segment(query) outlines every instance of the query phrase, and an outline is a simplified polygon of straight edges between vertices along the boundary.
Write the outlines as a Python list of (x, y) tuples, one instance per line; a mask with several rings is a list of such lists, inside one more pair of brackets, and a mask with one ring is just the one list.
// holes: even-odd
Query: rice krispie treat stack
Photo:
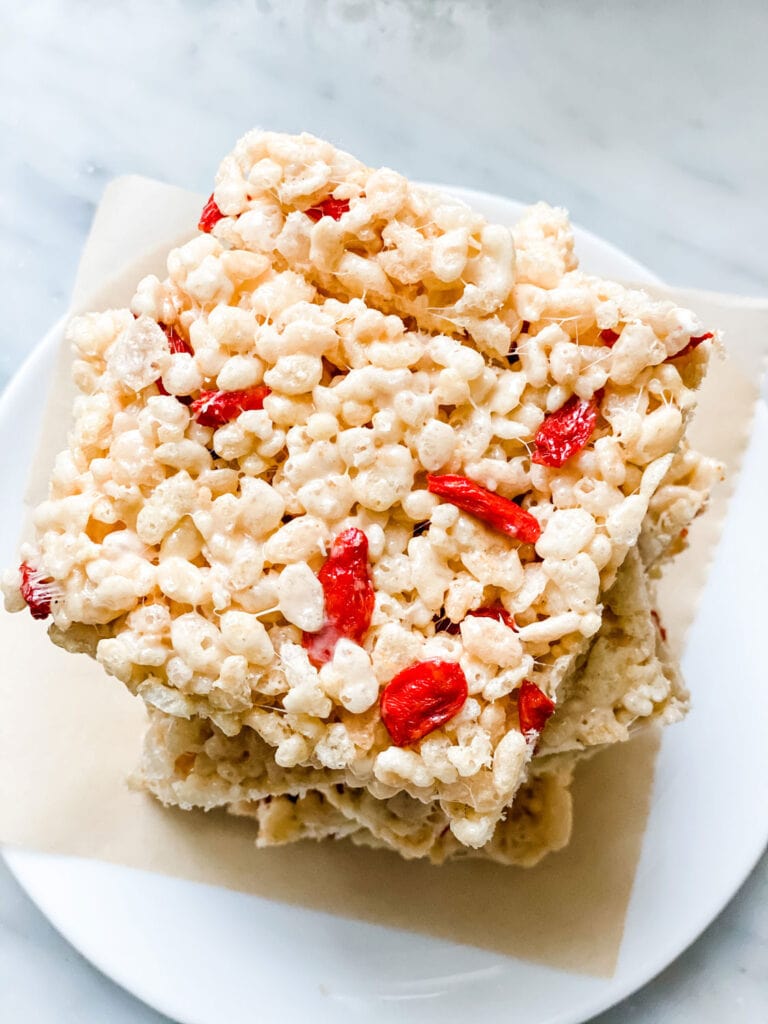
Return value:
[[(369, 845), (387, 845), (406, 857), (428, 856), (435, 862), (468, 853), (467, 848), (447, 835), (450, 824), (438, 801), (421, 802), (400, 792), (391, 799), (377, 800), (364, 790), (350, 788), (338, 772), (305, 768), (283, 769), (276, 765), (270, 749), (249, 726), (227, 738), (210, 720), (179, 718), (153, 710), (146, 735), (140, 775), (136, 781), (164, 803), (185, 808), (225, 808), (232, 813), (253, 816), (259, 823), (258, 846), (333, 835)], [(528, 779), (489, 841), (475, 852), (495, 860), (528, 866), (537, 862), (545, 853), (561, 848), (569, 839), (571, 823), (569, 785), (576, 760), (606, 744), (626, 740), (634, 731), (653, 722), (672, 723), (684, 717), (689, 697), (666, 646), (663, 630), (651, 607), (651, 588), (635, 550), (628, 557), (605, 600), (603, 622), (584, 663), (564, 683), (561, 701), (544, 729), (528, 769)]]
[[(350, 790), (334, 772), (277, 769), (267, 747), (247, 726), (235, 737), (226, 737), (209, 721), (184, 719), (151, 710), (140, 772), (135, 781), (168, 805), (209, 809), (216, 807), (257, 819), (259, 846), (278, 845), (304, 838), (349, 837), (355, 844), (388, 846), (407, 858), (427, 856), (436, 863), (459, 856), (480, 855), (503, 863), (530, 866), (567, 843), (571, 827), (570, 782), (576, 760), (610, 743), (624, 741), (637, 730), (655, 722), (670, 724), (685, 716), (689, 698), (666, 642), (666, 634), (653, 607), (653, 587), (648, 576), (658, 571), (659, 563), (685, 544), (688, 525), (706, 504), (710, 487), (720, 477), (720, 464), (685, 450), (677, 454), (645, 520), (638, 549), (629, 553), (604, 601), (603, 620), (585, 661), (564, 680), (556, 712), (548, 721), (529, 766), (528, 778), (487, 844), (474, 851), (457, 843), (437, 802), (423, 803), (401, 794), (387, 801), (374, 801), (361, 790)], [(642, 564), (637, 551), (656, 551), (654, 559)], [(660, 550), (664, 537), (671, 531), (676, 541)]]
[[(535, 785), (534, 754), (551, 713), (571, 699), (604, 617), (607, 593), (622, 577), (635, 595), (648, 583), (634, 551), (654, 501), (669, 511), (664, 527), (651, 532), (644, 556), (649, 564), (672, 540), (669, 533), (698, 510), (692, 456), (665, 500), (714, 337), (690, 312), (578, 271), (566, 214), (538, 204), (513, 229), (488, 223), (464, 205), (385, 170), (373, 171), (319, 139), (253, 132), (223, 162), (195, 239), (169, 254), (167, 278), (142, 280), (130, 308), (77, 317), (69, 327), (78, 397), (68, 447), (56, 460), (48, 498), (35, 513), (36, 536), (4, 583), (7, 607), (51, 619), (50, 637), (68, 650), (88, 652), (158, 713), (169, 717), (157, 734), (171, 745), (175, 728), (261, 750), (266, 788), (234, 800), (222, 790), (223, 766), (199, 771), (195, 749), (176, 755), (173, 771), (207, 780), (192, 803), (246, 807), (283, 793), (305, 802), (307, 822), (354, 820), (357, 841), (388, 842), (383, 809), (395, 803), (392, 819), (428, 817), (434, 832), (417, 848), (438, 858), (460, 848), (518, 850), (516, 837), (493, 839), (522, 786)], [(552, 754), (585, 745), (567, 728)], [(540, 792), (567, 791), (566, 769), (557, 778)], [(613, 679), (612, 704), (627, 694), (623, 679)]]

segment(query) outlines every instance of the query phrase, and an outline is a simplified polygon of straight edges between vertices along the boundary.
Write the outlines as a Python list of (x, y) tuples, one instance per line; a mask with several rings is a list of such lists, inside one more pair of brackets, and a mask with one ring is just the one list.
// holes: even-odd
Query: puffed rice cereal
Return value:
[[(78, 393), (67, 449), (55, 461), (48, 498), (35, 511), (35, 537), (3, 582), (7, 608), (50, 619), (53, 642), (93, 656), (170, 724), (209, 732), (209, 742), (256, 744), (263, 755), (265, 787), (241, 799), (256, 809), (264, 835), (348, 834), (357, 842), (396, 842), (393, 827), (374, 824), (383, 806), (398, 820), (420, 807), (430, 820), (409, 849), (438, 860), (461, 849), (518, 850), (505, 813), (528, 778), (542, 730), (553, 711), (551, 754), (623, 738), (633, 722), (684, 704), (674, 671), (661, 672), (655, 631), (648, 641), (650, 599), (641, 596), (634, 635), (645, 637), (648, 678), (614, 694), (615, 679), (601, 688), (611, 706), (597, 738), (558, 719), (563, 707), (581, 715), (578, 679), (585, 658), (619, 643), (602, 632), (614, 583), (645, 596), (647, 579), (634, 552), (643, 535), (646, 565), (679, 539), (717, 473), (685, 450), (684, 435), (716, 336), (688, 311), (578, 270), (567, 214), (538, 203), (513, 227), (490, 224), (463, 204), (384, 169), (374, 171), (317, 138), (252, 131), (222, 163), (196, 238), (168, 254), (166, 277), (141, 280), (130, 307), (75, 318), (67, 330)], [(238, 803), (208, 774), (210, 793), (177, 802), (208, 806)], [(565, 811), (559, 827), (547, 823), (542, 848), (565, 841)], [(307, 803), (279, 804), (282, 772), (294, 779), (283, 793)], [(545, 791), (567, 792), (566, 774)], [(649, 514), (663, 525), (643, 533)]]

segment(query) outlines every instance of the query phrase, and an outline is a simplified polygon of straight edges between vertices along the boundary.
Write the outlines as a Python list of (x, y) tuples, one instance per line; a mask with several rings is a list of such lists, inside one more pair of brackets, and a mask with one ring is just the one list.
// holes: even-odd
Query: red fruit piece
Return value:
[(708, 332), (700, 336), (692, 336), (686, 346), (678, 352), (673, 355), (668, 357), (665, 361), (669, 361), (687, 355), (705, 341), (714, 337), (713, 332)]
[[(174, 328), (159, 321), (158, 325), (164, 332), (167, 338), (170, 351), (175, 354), (182, 353), (186, 353), (192, 355), (193, 351), (189, 342), (184, 339), (176, 332)], [(164, 396), (169, 396), (170, 394), (162, 383), (162, 378), (158, 378), (155, 383), (160, 394)], [(174, 396), (183, 404), (190, 404), (191, 398), (187, 396)]]
[(171, 353), (176, 354), (183, 353), (193, 355), (193, 350), (189, 342), (180, 336), (173, 327), (160, 322), (159, 325), (166, 335)]
[(619, 337), (619, 333), (611, 329), (605, 329), (600, 331), (600, 339), (609, 347), (613, 347)]
[(216, 203), (213, 192), (202, 210), (198, 226), (199, 230), (206, 233), (210, 233), (215, 224), (225, 216)]
[(541, 533), (541, 528), (535, 517), (514, 502), (482, 487), (468, 478), (456, 475), (444, 475), (436, 476), (428, 473), (427, 480), (428, 490), (480, 519), (493, 528), (524, 543), (536, 543)]
[(200, 396), (192, 402), (190, 407), (193, 418), (202, 425), (215, 428), (223, 425), (238, 417), (244, 411), (259, 410), (263, 408), (264, 399), (271, 393), (267, 386), (258, 386), (247, 390), (229, 391), (201, 391)]
[(316, 633), (310, 633), (304, 632), (302, 636), (302, 644), (307, 652), (310, 662), (317, 668), (331, 661), (337, 644), (343, 635), (336, 625), (329, 621)]
[(445, 724), (460, 711), (468, 695), (468, 686), (464, 673), (458, 664), (441, 661), (427, 661), (415, 664), (398, 673), (384, 688), (380, 701), (381, 717), (395, 745), (404, 746), (414, 743)]
[[(468, 611), (466, 617), (480, 617), (491, 618), (501, 622), (506, 626), (516, 632), (517, 628), (512, 616), (499, 602), (491, 606), (483, 607)], [(460, 633), (460, 623), (450, 622), (443, 630), (453, 635)]]
[(350, 202), (346, 199), (336, 199), (331, 195), (318, 204), (304, 211), (307, 216), (312, 220), (316, 222), (322, 218), (328, 216), (337, 222), (344, 213), (348, 212), (350, 208)]
[(538, 735), (542, 730), (555, 709), (555, 703), (549, 698), (534, 683), (524, 679), (518, 692), (518, 712), (520, 729), (526, 739), (535, 734)]
[(534, 439), (534, 450), (532, 462), (549, 467), (559, 467), (585, 447), (593, 432), (597, 421), (597, 407), (595, 402), (587, 402), (574, 395), (559, 409), (545, 418)]
[(52, 579), (46, 577), (38, 570), (33, 568), (26, 563), (22, 563), (19, 568), (21, 575), (20, 592), (30, 611), (33, 618), (42, 620), (47, 618), (51, 612), (51, 602), (58, 594), (58, 589)]
[(374, 606), (374, 593), (368, 563), (368, 541), (364, 532), (356, 527), (350, 527), (337, 536), (332, 545), (328, 558), (318, 573), (325, 599), (326, 622), (317, 633), (304, 632), (302, 642), (313, 664), (317, 667), (331, 660), (337, 641), (344, 637), (359, 644), (369, 628)]

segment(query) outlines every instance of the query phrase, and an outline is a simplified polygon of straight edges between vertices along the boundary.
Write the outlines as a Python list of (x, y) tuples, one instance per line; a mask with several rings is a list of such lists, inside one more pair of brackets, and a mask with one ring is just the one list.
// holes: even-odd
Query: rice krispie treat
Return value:
[(656, 722), (665, 725), (680, 721), (687, 711), (689, 696), (677, 666), (666, 645), (666, 632), (653, 604), (653, 594), (636, 550), (627, 557), (614, 586), (606, 596), (601, 629), (593, 643), (583, 672), (576, 672), (564, 681), (557, 707), (542, 734), (537, 752), (539, 756), (626, 741), (637, 728)]
[(327, 773), (300, 771), (279, 772), (260, 739), (247, 728), (236, 738), (223, 737), (216, 727), (201, 720), (187, 721), (152, 710), (145, 740), (142, 772), (132, 780), (167, 804), (187, 809), (224, 807), (231, 814), (254, 818), (257, 826), (256, 845), (262, 848), (308, 839), (351, 838), (354, 843), (390, 849), (409, 859), (427, 857), (435, 863), (467, 853), (510, 864), (533, 866), (547, 853), (567, 845), (572, 826), (569, 788), (575, 759), (573, 754), (544, 759), (539, 768), (534, 761), (528, 781), (523, 784), (489, 842), (475, 852), (460, 844), (450, 832), (447, 817), (436, 802), (424, 804), (402, 793), (387, 800), (377, 800), (365, 789), (350, 789)]
[(430, 815), (425, 806), (405, 796), (400, 797), (402, 808), (385, 807), (385, 827), (368, 826), (357, 809), (358, 793), (351, 797), (349, 790), (310, 791), (300, 796), (284, 796), (231, 808), (232, 813), (256, 818), (258, 829), (257, 845), (264, 848), (307, 839), (315, 840), (348, 838), (357, 845), (391, 850), (408, 859), (427, 857), (436, 864), (460, 857), (471, 856), (522, 867), (533, 867), (547, 854), (563, 848), (569, 841), (572, 825), (571, 768), (562, 766), (534, 775), (518, 790), (514, 802), (498, 825), (491, 840), (479, 849), (471, 849), (459, 843), (450, 831), (444, 817), (434, 811)]
[[(275, 763), (273, 750), (248, 727), (228, 738), (206, 719), (186, 720), (152, 710), (145, 740), (142, 771), (135, 781), (167, 805), (212, 809), (218, 807), (256, 818), (258, 825), (257, 845), (262, 847), (306, 838), (345, 837), (391, 848), (408, 857), (429, 857), (437, 863), (463, 848), (446, 835), (449, 821), (437, 801), (424, 803), (402, 793), (380, 800), (364, 789), (356, 789), (346, 773), (301, 768), (283, 769)], [(687, 694), (676, 668), (665, 652), (661, 624), (652, 611), (652, 595), (636, 550), (628, 556), (606, 598), (602, 626), (583, 666), (564, 682), (564, 697), (541, 734), (537, 751), (528, 768), (529, 784), (534, 786), (547, 843), (537, 826), (535, 847), (526, 842), (527, 860), (519, 853), (518, 828), (508, 823), (519, 820), (521, 789), (505, 819), (478, 853), (500, 860), (499, 847), (518, 850), (508, 863), (536, 863), (547, 851), (564, 846), (571, 828), (567, 791), (574, 760), (572, 753), (627, 739), (638, 727), (659, 721), (666, 725), (680, 719), (687, 708)], [(542, 788), (536, 778), (541, 774), (558, 775), (556, 789)]]
[(460, 844), (483, 847), (514, 797), (560, 688), (601, 627), (603, 593), (612, 585), (682, 440), (713, 337), (689, 312), (576, 271), (566, 215), (539, 205), (512, 231), (389, 171), (373, 172), (319, 140), (262, 134), (247, 135), (223, 164), (197, 238), (168, 255), (168, 278), (142, 280), (130, 308), (78, 317), (69, 327), (78, 397), (68, 449), (56, 460), (49, 497), (35, 512), (36, 538), (5, 582), (7, 605), (52, 620), (51, 638), (71, 650), (93, 650), (101, 664), (153, 707), (180, 718), (205, 717), (226, 737), (250, 730), (268, 746), (279, 769), (341, 774), (347, 785), (385, 801), (400, 794), (439, 805)]
[[(262, 847), (306, 839), (351, 837), (354, 842), (388, 847), (407, 857), (428, 857), (436, 863), (465, 851), (448, 830), (447, 818), (437, 803), (423, 804), (401, 793), (387, 800), (377, 800), (364, 790), (349, 788), (340, 773), (282, 769), (275, 764), (273, 751), (248, 729), (230, 739), (202, 720), (187, 721), (153, 711), (145, 740), (142, 773), (134, 780), (166, 804), (185, 807), (224, 807), (231, 813), (255, 817), (258, 827), (257, 844)], [(653, 590), (636, 550), (629, 554), (605, 600), (602, 625), (585, 660), (562, 684), (563, 694), (555, 714), (548, 721), (528, 770), (529, 781), (522, 786), (490, 840), (477, 850), (477, 855), (520, 865), (531, 865), (567, 842), (571, 826), (569, 783), (576, 758), (608, 743), (626, 741), (640, 726), (677, 721), (686, 711), (688, 695), (667, 648), (664, 629), (653, 607)], [(710, 481), (718, 478), (721, 468), (713, 461), (686, 451), (678, 453), (663, 486), (681, 486), (683, 464), (690, 493), (681, 502), (678, 490), (673, 505), (695, 515), (706, 505)], [(669, 502), (660, 502), (644, 521), (641, 546), (659, 552), (655, 537), (669, 528)], [(686, 532), (691, 520), (681, 516), (676, 526)]]
[(724, 466), (718, 460), (701, 455), (684, 444), (676, 454), (662, 483), (649, 502), (648, 516), (639, 538), (638, 546), (643, 563), (653, 576), (659, 575), (664, 563), (678, 554), (687, 547), (688, 529), (693, 520), (706, 510), (710, 494), (714, 486), (724, 479)]

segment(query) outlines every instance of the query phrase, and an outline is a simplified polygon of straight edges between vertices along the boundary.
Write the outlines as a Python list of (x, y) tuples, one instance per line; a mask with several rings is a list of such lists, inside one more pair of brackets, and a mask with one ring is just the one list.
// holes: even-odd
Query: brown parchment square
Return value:
[[(0, 614), (0, 638), (5, 668), (0, 678), (0, 841), (37, 850), (88, 857), (213, 884), (340, 915), (398, 927), (586, 973), (609, 976), (614, 970), (649, 810), (658, 737), (655, 731), (603, 752), (579, 768), (574, 786), (574, 833), (570, 846), (527, 871), (472, 860), (440, 866), (402, 860), (392, 853), (353, 847), (349, 842), (304, 843), (277, 850), (256, 850), (252, 822), (216, 813), (170, 811), (127, 786), (126, 779), (136, 766), (144, 723), (143, 704), (86, 657), (71, 657), (48, 642), (42, 626), (28, 616)], [(673, 585), (662, 584), (661, 613), (679, 644), (694, 616), (749, 434), (768, 333), (768, 302), (658, 288), (726, 332), (730, 358), (714, 363), (702, 395), (692, 443), (727, 463), (729, 482), (715, 493), (709, 514), (693, 526), (691, 549), (673, 564)], [(108, 186), (80, 264), (73, 300), (74, 311), (127, 304), (140, 275), (162, 272), (167, 249), (192, 236), (203, 198), (144, 178), (125, 178)], [(70, 354), (62, 349), (27, 490), (28, 503), (40, 501), (71, 410)]]

